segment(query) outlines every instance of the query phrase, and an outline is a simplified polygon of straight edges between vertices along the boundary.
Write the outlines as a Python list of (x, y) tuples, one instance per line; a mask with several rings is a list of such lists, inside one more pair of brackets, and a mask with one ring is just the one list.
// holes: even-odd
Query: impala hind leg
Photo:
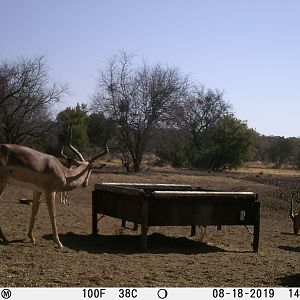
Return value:
[(28, 233), (28, 237), (29, 237), (32, 243), (35, 243), (35, 239), (33, 236), (32, 232), (34, 227), (35, 221), (36, 216), (39, 208), (40, 202), (40, 200), (42, 193), (38, 191), (34, 191), (33, 194), (32, 208), (30, 224)]
[[(2, 195), (2, 194), (7, 184), (7, 180), (4, 175), (0, 173), (0, 200)], [(1, 239), (4, 243), (8, 243), (8, 241), (4, 235), (2, 231), (1, 226), (0, 227), (0, 241)]]
[(50, 193), (46, 193), (46, 198), (48, 209), (49, 214), (51, 222), (53, 234), (53, 238), (54, 242), (58, 245), (59, 248), (63, 248), (63, 247), (59, 239), (56, 222), (56, 214), (55, 199), (56, 193), (54, 192)]

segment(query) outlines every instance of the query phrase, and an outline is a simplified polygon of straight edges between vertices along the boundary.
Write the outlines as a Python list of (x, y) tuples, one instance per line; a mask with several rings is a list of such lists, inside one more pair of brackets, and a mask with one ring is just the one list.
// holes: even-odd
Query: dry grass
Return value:
[(236, 171), (241, 173), (260, 174), (269, 174), (273, 175), (292, 176), (300, 176), (300, 170), (290, 169), (284, 169), (266, 168), (262, 168), (254, 167), (256, 168), (250, 167), (244, 167), (236, 170)]
[[(31, 196), (31, 192), (10, 187), (6, 190), (0, 202), (0, 224), (11, 243), (7, 245), (0, 244), (0, 286), (107, 286), (142, 286), (153, 287), (158, 286), (179, 287), (244, 286), (260, 287), (265, 286), (300, 286), (299, 237), (292, 234), (292, 226), (288, 216), (289, 202), (282, 196), (282, 192), (288, 192), (289, 186), (277, 187), (270, 180), (277, 182), (278, 178), (268, 178), (268, 184), (256, 183), (256, 176), (227, 177), (231, 174), (211, 174), (193, 171), (179, 171), (174, 170), (136, 174), (113, 173), (109, 168), (104, 168), (102, 173), (92, 175), (90, 185), (85, 189), (78, 189), (70, 193), (68, 205), (57, 204), (57, 220), (61, 240), (65, 247), (63, 251), (59, 250), (52, 241), (50, 221), (44, 199), (40, 209), (34, 232), (38, 242), (34, 246), (26, 240), (26, 236), (30, 214), (30, 205), (21, 205), (18, 199)], [(251, 248), (252, 235), (242, 226), (224, 226), (220, 232), (213, 227), (209, 227), (203, 240), (189, 237), (190, 227), (152, 227), (149, 232), (149, 249), (147, 253), (139, 252), (139, 235), (130, 229), (120, 229), (120, 220), (104, 217), (100, 222), (100, 235), (96, 238), (91, 236), (91, 194), (94, 184), (102, 182), (136, 182), (188, 184), (221, 190), (242, 191), (246, 190), (258, 192), (262, 204), (260, 248), (259, 253), (252, 253)], [(282, 176), (288, 184), (290, 176)]]

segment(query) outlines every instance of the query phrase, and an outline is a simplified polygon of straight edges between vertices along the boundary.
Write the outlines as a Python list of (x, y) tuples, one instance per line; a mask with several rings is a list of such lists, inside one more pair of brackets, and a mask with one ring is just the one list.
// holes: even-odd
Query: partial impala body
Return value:
[[(41, 195), (44, 191), (52, 226), (53, 236), (54, 240), (61, 249), (62, 245), (59, 239), (55, 217), (56, 216), (55, 197), (57, 192), (63, 192), (72, 190), (80, 186), (84, 187), (87, 186), (94, 162), (102, 156), (108, 153), (108, 148), (103, 152), (98, 154), (88, 161), (84, 160), (80, 162), (78, 167), (72, 168), (68, 168), (61, 163), (58, 158), (32, 149), (21, 145), (3, 144), (0, 147), (0, 197), (7, 184), (11, 184), (28, 187), (34, 190), (33, 199), (32, 211), (28, 235), (32, 242), (36, 242), (32, 234), (36, 215), (38, 211)], [(0, 226), (0, 239), (7, 241), (2, 231)]]
[[(72, 146), (70, 142), (70, 149), (77, 155), (79, 160), (74, 159), (67, 156), (64, 151), (64, 146), (62, 149), (60, 155), (61, 153), (61, 159), (59, 156), (59, 159), (62, 164), (69, 169), (74, 167), (77, 166), (77, 167), (81, 164), (79, 163), (84, 161), (84, 160), (81, 154), (78, 157), (77, 152), (78, 150), (75, 151), (75, 147)], [(66, 204), (68, 199), (68, 191), (62, 191), (58, 193), (58, 194), (60, 201), (62, 204)], [(70, 140), (71, 138), (71, 132), (70, 134)]]
[(291, 198), (290, 209), (290, 216), (292, 220), (293, 224), (293, 226), (294, 234), (298, 234), (300, 230), (300, 208), (299, 211), (297, 214), (294, 214), (293, 207), (293, 201)]

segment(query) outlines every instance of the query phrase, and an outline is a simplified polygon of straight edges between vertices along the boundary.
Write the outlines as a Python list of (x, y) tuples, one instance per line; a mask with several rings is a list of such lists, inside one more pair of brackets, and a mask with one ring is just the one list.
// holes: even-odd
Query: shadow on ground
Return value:
[(296, 274), (290, 275), (280, 278), (278, 278), (282, 286), (287, 287), (300, 287), (300, 273)]
[[(72, 232), (69, 232), (65, 234), (60, 234), (60, 240), (64, 246), (70, 249), (78, 251), (86, 251), (90, 253), (116, 253), (114, 254), (122, 253), (128, 254), (141, 253), (140, 244), (140, 235), (92, 235), (76, 234)], [(193, 254), (203, 253), (224, 252), (225, 250), (215, 246), (208, 245), (205, 243), (191, 240), (185, 237), (170, 237), (157, 233), (155, 233), (148, 236), (148, 248), (147, 253), (170, 253)], [(52, 235), (46, 235), (42, 237), (50, 241), (52, 239)]]
[(295, 247), (287, 246), (279, 246), (278, 248), (282, 250), (288, 251), (291, 252), (300, 252), (300, 246)]

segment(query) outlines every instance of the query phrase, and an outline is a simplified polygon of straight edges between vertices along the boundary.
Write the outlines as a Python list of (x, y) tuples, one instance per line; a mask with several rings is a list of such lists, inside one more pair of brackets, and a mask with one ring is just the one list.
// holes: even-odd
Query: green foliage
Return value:
[(183, 126), (188, 138), (187, 149), (187, 155), (190, 165), (197, 168), (202, 168), (206, 169), (210, 167), (213, 154), (216, 152), (216, 146), (213, 140), (216, 128), (223, 117), (229, 114), (231, 109), (229, 104), (224, 99), (223, 93), (217, 90), (206, 89), (202, 86), (193, 86), (191, 90), (189, 90), (185, 105), (184, 106), (182, 122)]
[(299, 151), (296, 156), (295, 160), (295, 164), (298, 169), (300, 169), (300, 151)]
[(300, 138), (289, 138), (260, 135), (248, 128), (246, 123), (235, 118), (231, 113), (231, 106), (225, 101), (223, 91), (207, 89), (194, 83), (180, 73), (178, 69), (157, 64), (149, 65), (145, 63), (138, 67), (132, 54), (123, 53), (110, 59), (100, 75), (98, 88), (92, 102), (95, 113), (89, 114), (86, 104), (78, 104), (74, 107), (69, 107), (60, 112), (54, 122), (51, 109), (68, 91), (68, 87), (58, 82), (52, 82), (49, 77), (49, 69), (43, 56), (30, 59), (22, 58), (12, 61), (0, 61), (0, 143), (20, 143), (55, 154), (59, 153), (62, 146), (69, 143), (69, 126), (72, 125), (72, 142), (79, 150), (87, 146), (103, 147), (108, 137), (110, 148), (122, 153), (124, 158), (132, 161), (134, 170), (138, 172), (145, 153), (152, 152), (159, 156), (162, 161), (170, 163), (175, 167), (189, 166), (216, 170), (235, 167), (250, 159), (273, 163), (278, 168), (284, 163), (300, 168)]
[(51, 116), (51, 107), (60, 100), (60, 98), (68, 91), (67, 87), (57, 82), (51, 83), (49, 76), (49, 69), (46, 63), (45, 57), (42, 56), (30, 59), (24, 58), (9, 62), (7, 61), (0, 61), (0, 142), (18, 144), (22, 144), (37, 147), (42, 145), (41, 140), (53, 130)]
[(59, 140), (62, 145), (68, 143), (68, 131), (69, 125), (72, 125), (73, 132), (72, 137), (72, 144), (77, 146), (77, 147), (81, 148), (89, 143), (88, 133), (87, 118), (88, 118), (87, 113), (87, 106), (84, 104), (77, 104), (75, 108), (68, 107), (57, 115), (57, 123), (60, 130), (59, 136)]
[(237, 167), (254, 155), (255, 151), (256, 132), (248, 127), (246, 123), (231, 116), (226, 116), (220, 120), (216, 127), (209, 128), (209, 129), (202, 133), (201, 142), (197, 146), (193, 143), (188, 154), (191, 164), (196, 167), (207, 168), (214, 170), (220, 170), (228, 167), (229, 169)]
[(290, 158), (292, 154), (292, 148), (291, 144), (289, 140), (283, 137), (274, 137), (274, 139), (270, 147), (269, 148), (268, 152), (270, 160), (274, 163), (275, 167), (275, 168), (279, 168), (282, 164)]
[(105, 143), (107, 138), (112, 139), (114, 139), (115, 134), (116, 130), (116, 124), (112, 120), (105, 118), (104, 114), (100, 112), (101, 113), (94, 113), (88, 116), (87, 120), (88, 132), (88, 136), (90, 143), (91, 146), (98, 146), (103, 147)]
[(254, 130), (248, 128), (246, 123), (231, 116), (225, 116), (220, 122), (216, 131), (213, 136), (213, 152), (212, 158), (210, 164), (210, 169), (220, 169), (226, 167), (230, 168), (234, 168), (239, 166), (246, 161), (251, 159), (254, 155), (255, 151), (256, 134)]
[(156, 132), (156, 139), (153, 141), (156, 143), (156, 147), (155, 154), (159, 157), (162, 162), (166, 162), (170, 163), (174, 167), (183, 167), (187, 165), (186, 146), (186, 139), (184, 135), (182, 130), (175, 128), (162, 128)]

